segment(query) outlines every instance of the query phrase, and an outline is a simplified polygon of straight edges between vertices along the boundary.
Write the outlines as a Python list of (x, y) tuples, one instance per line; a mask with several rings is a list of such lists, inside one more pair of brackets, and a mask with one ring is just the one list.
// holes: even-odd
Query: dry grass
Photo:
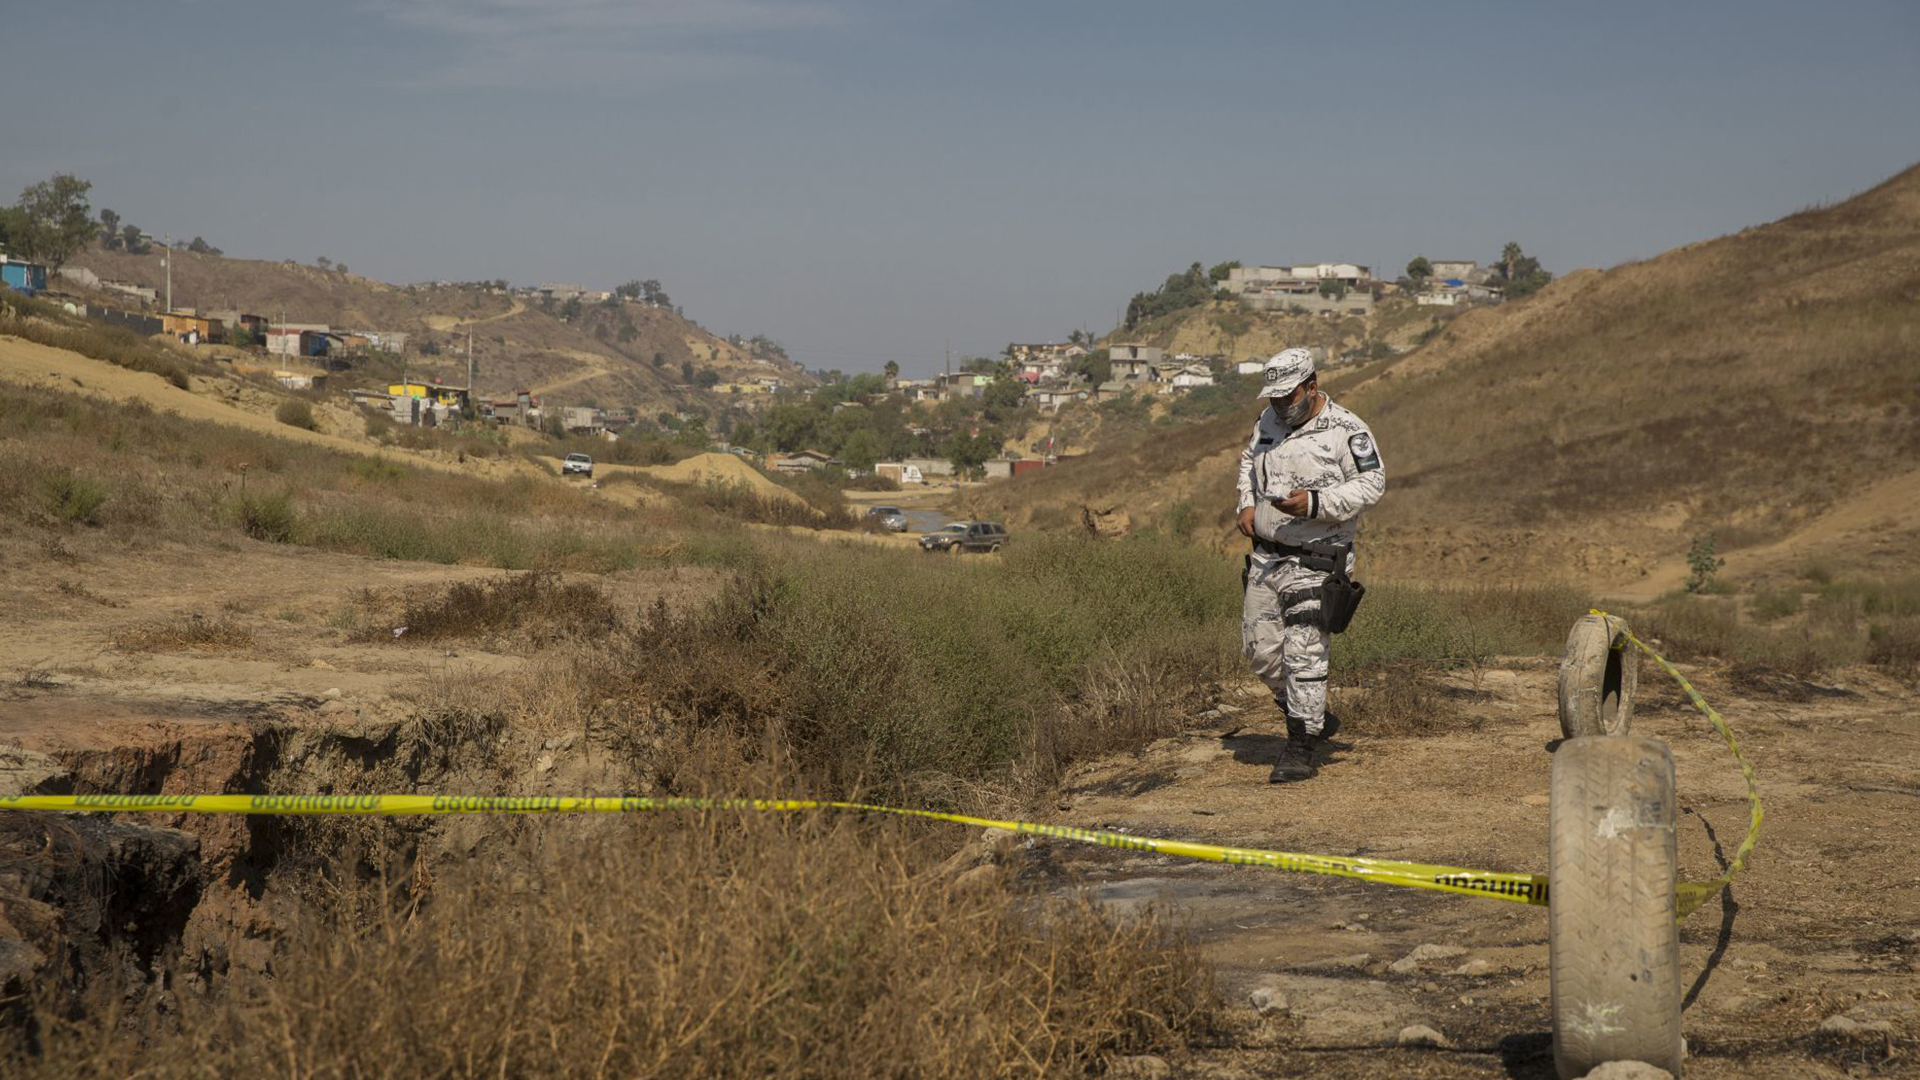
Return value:
[(475, 582), (460, 582), (416, 591), (405, 598), (397, 613), (375, 600), (362, 606), (368, 611), (365, 623), (351, 635), (353, 640), (413, 643), (451, 639), (516, 638), (538, 647), (576, 636), (610, 633), (620, 622), (606, 593), (597, 584), (566, 580), (557, 573), (536, 571)]
[(1823, 582), (1809, 599), (1798, 592), (1766, 591), (1754, 596), (1744, 612), (1737, 596), (1674, 595), (1630, 615), (1639, 633), (1672, 659), (1726, 661), (1741, 669), (1764, 670), (1801, 681), (1853, 665), (1869, 663), (1897, 677), (1912, 678), (1920, 673), (1920, 576), (1877, 582), (1851, 580)]
[(1089, 1073), (1111, 1055), (1175, 1051), (1210, 1028), (1218, 1008), (1197, 955), (1156, 912), (1125, 918), (1087, 903), (1033, 896), (1011, 903), (998, 888), (957, 888), (933, 867), (913, 828), (840, 819), (744, 820), (731, 816), (547, 822), (466, 865), (414, 868), (402, 887), (357, 880), (351, 856), (328, 868), (288, 932), (273, 976), (236, 976), (213, 994), (176, 996), (178, 1015), (140, 1023), (103, 1000), (81, 1021), (60, 1020), (59, 1002), (40, 1000), (40, 1053), (0, 1041), (0, 1061), (10, 1077), (187, 1077), (280, 1074), (320, 1078), (502, 1076), (579, 1077), (1035, 1077)]
[(252, 649), (256, 643), (253, 631), (223, 616), (208, 618), (195, 613), (157, 620), (122, 630), (113, 635), (112, 642), (115, 648), (123, 652), (228, 652)]
[(498, 480), (411, 468), (376, 459), (307, 446), (226, 425), (191, 421), (142, 406), (106, 403), (73, 394), (11, 384), (0, 387), (0, 427), (13, 437), (0, 445), (0, 519), (53, 527), (92, 526), (137, 542), (160, 536), (194, 542), (222, 532), (373, 557), (487, 565), (508, 569), (618, 570), (655, 562), (685, 536), (672, 511), (624, 508), (582, 491), (529, 476)]

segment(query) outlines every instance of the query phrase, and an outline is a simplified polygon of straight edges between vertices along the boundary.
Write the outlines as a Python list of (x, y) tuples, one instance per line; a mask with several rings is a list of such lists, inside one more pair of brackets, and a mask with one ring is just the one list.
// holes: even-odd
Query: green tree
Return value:
[(121, 230), (122, 248), (132, 254), (147, 254), (150, 250), (150, 246), (142, 240), (142, 232), (138, 227), (132, 224), (123, 225)]
[(56, 269), (94, 239), (99, 229), (86, 196), (92, 184), (70, 174), (57, 174), (48, 180), (27, 188), (22, 192), (10, 231), (7, 243), (24, 257)]
[(583, 306), (580, 297), (576, 295), (568, 298), (561, 307), (560, 313), (562, 318), (570, 323), (576, 321), (582, 316)]
[(871, 429), (862, 427), (852, 432), (841, 445), (837, 454), (846, 464), (849, 469), (860, 472), (871, 471), (879, 459), (882, 452), (879, 438)]
[(1725, 566), (1725, 559), (1716, 557), (1714, 540), (1710, 533), (1694, 537), (1685, 557), (1691, 573), (1684, 583), (1687, 592), (1700, 592), (1707, 589), (1714, 574)]
[(710, 389), (720, 383), (720, 375), (712, 369), (703, 369), (696, 374), (694, 383), (702, 389)]
[(1201, 264), (1194, 261), (1184, 273), (1169, 275), (1159, 290), (1152, 293), (1138, 293), (1130, 300), (1123, 324), (1127, 330), (1132, 330), (1144, 323), (1175, 311), (1204, 304), (1214, 297), (1214, 288)]
[(1346, 284), (1337, 278), (1328, 277), (1321, 279), (1318, 289), (1319, 295), (1337, 300), (1344, 298), (1348, 290)]
[(638, 300), (642, 293), (641, 282), (636, 279), (617, 286), (613, 291), (616, 296), (628, 300)]
[(1433, 275), (1433, 269), (1429, 260), (1423, 255), (1418, 255), (1407, 264), (1405, 275), (1417, 285), (1423, 284)]
[(986, 387), (982, 397), (983, 415), (990, 423), (1000, 423), (1011, 417), (1024, 403), (1024, 384), (1010, 378), (1001, 378), (993, 381)]
[(651, 359), (652, 365), (656, 368), (663, 367), (666, 363), (666, 359), (662, 351), (655, 351)]
[(1208, 270), (1208, 279), (1215, 283), (1225, 281), (1229, 276), (1231, 270), (1241, 268), (1242, 264), (1237, 260), (1220, 262)]
[(1111, 373), (1110, 353), (1108, 349), (1093, 349), (1085, 356), (1080, 358), (1075, 366), (1075, 370), (1090, 383), (1096, 386), (1109, 380)]
[(900, 372), (900, 366), (896, 361), (890, 360), (884, 365), (883, 372), (884, 378), (888, 386), (892, 386), (897, 380)]
[(1496, 268), (1496, 277), (1508, 298), (1513, 299), (1523, 297), (1539, 290), (1552, 280), (1553, 275), (1541, 267), (1537, 259), (1525, 254), (1518, 242), (1509, 242), (1504, 247)]
[(984, 430), (977, 434), (970, 435), (964, 431), (958, 431), (948, 437), (941, 447), (941, 454), (948, 458), (957, 472), (969, 476), (977, 475), (983, 468), (985, 462), (993, 457), (998, 445), (998, 440), (992, 437), (990, 431)]
[(105, 246), (111, 248), (119, 245), (119, 224), (120, 218), (117, 212), (103, 208), (99, 213), (102, 235)]
[(694, 366), (690, 360), (685, 360), (681, 366), (681, 371), (683, 382), (691, 384), (694, 380), (695, 370)]
[[(202, 237), (196, 235), (188, 246), (188, 250), (193, 253), (217, 256), (224, 254), (221, 250), (205, 241)], [(344, 273), (347, 268), (342, 264), (338, 269)]]

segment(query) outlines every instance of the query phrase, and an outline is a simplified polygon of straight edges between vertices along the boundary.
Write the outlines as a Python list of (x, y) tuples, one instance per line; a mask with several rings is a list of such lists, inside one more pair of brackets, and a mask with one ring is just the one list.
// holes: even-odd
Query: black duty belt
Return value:
[(1345, 545), (1337, 544), (1315, 545), (1293, 545), (1255, 537), (1252, 542), (1254, 550), (1264, 555), (1298, 558), (1306, 568), (1332, 572), (1337, 568), (1344, 571), (1346, 554), (1350, 549)]

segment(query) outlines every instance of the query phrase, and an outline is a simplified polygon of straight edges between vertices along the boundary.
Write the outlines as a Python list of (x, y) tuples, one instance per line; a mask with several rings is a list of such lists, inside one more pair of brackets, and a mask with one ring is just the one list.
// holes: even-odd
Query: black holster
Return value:
[(1330, 573), (1320, 586), (1320, 603), (1323, 625), (1329, 634), (1338, 634), (1347, 629), (1365, 594), (1365, 586), (1348, 575), (1344, 555), (1338, 562), (1336, 569)]

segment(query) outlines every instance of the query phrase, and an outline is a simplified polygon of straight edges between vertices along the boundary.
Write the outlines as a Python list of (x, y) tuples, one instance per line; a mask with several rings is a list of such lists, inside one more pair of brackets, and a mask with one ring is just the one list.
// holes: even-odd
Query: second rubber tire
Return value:
[(1637, 681), (1638, 653), (1626, 636), (1627, 628), (1623, 621), (1613, 617), (1590, 614), (1578, 620), (1569, 633), (1559, 670), (1559, 721), (1564, 738), (1600, 735), (1625, 735), (1629, 731)]
[(1674, 770), (1668, 746), (1652, 737), (1576, 737), (1554, 752), (1550, 793), (1549, 909), (1549, 956), (1555, 1062), (1561, 1078), (1581, 1077), (1608, 1061), (1641, 1061), (1680, 1076), (1682, 1055), (1676, 901), (1677, 865)]

